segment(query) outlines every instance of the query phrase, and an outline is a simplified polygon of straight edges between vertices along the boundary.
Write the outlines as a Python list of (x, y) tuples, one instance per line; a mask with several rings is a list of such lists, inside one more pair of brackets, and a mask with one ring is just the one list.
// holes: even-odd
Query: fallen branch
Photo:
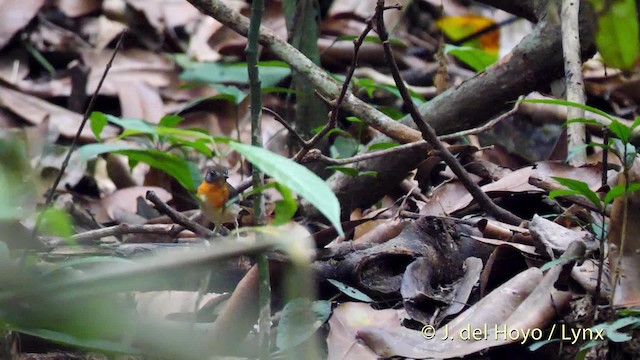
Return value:
[(84, 244), (109, 236), (119, 236), (136, 233), (141, 234), (159, 234), (170, 235), (174, 231), (175, 225), (169, 224), (151, 224), (133, 225), (123, 223), (109, 227), (87, 231), (87, 232), (77, 234), (72, 236), (72, 240), (80, 244)]
[(176, 223), (183, 226), (188, 229), (192, 231), (199, 236), (206, 238), (211, 238), (214, 234), (214, 232), (203, 226), (193, 221), (181, 213), (175, 210), (162, 201), (153, 191), (148, 191), (146, 195), (146, 199), (152, 202), (155, 206), (157, 210), (164, 214), (168, 216)]

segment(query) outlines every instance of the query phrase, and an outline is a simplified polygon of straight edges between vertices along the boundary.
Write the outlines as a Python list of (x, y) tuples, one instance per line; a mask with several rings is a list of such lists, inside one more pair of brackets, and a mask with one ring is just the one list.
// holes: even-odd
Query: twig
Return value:
[[(566, 100), (585, 105), (585, 93), (582, 72), (582, 64), (580, 54), (579, 21), (579, 13), (580, 1), (572, 0), (562, 0), (561, 15), (561, 21), (562, 43), (565, 71), (566, 91)], [(586, 148), (582, 148), (586, 139), (586, 134), (585, 125), (581, 123), (573, 123), (567, 125), (567, 146), (571, 155), (568, 159), (569, 163), (574, 166), (583, 166), (586, 162)], [(585, 113), (583, 109), (572, 107), (567, 108), (567, 120), (579, 118), (583, 118)]]
[(448, 141), (459, 137), (473, 135), (486, 131), (490, 129), (503, 120), (512, 115), (518, 111), (522, 100), (525, 96), (521, 96), (515, 104), (513, 108), (510, 110), (487, 122), (487, 123), (481, 126), (471, 129), (457, 132), (445, 135), (438, 136), (439, 141)]
[(199, 236), (206, 238), (211, 238), (215, 234), (211, 230), (191, 220), (183, 214), (175, 210), (162, 201), (153, 191), (147, 191), (146, 195), (146, 199), (152, 202), (155, 206), (157, 210), (164, 214), (168, 216), (176, 223), (183, 226), (188, 229), (192, 231)]
[(307, 142), (291, 125), (278, 114), (274, 111), (269, 108), (265, 107), (262, 107), (262, 110), (267, 112), (271, 114), (274, 118), (277, 121), (285, 127), (291, 134), (295, 136), (298, 141), (303, 145), (301, 146), (307, 146)]
[[(320, 161), (326, 164), (337, 165), (344, 165), (348, 164), (385, 156), (389, 156), (406, 151), (410, 151), (418, 147), (427, 147), (427, 142), (423, 140), (421, 141), (400, 145), (393, 148), (367, 153), (357, 155), (349, 158), (337, 159), (326, 156), (316, 149), (312, 149), (301, 162), (304, 163), (316, 161)], [(483, 132), (491, 128), (501, 121), (518, 111), (520, 104), (517, 101), (512, 109), (491, 120), (485, 124), (479, 127), (450, 134), (439, 136), (438, 139), (442, 141), (452, 140), (462, 136), (467, 136)]]
[[(289, 64), (292, 68), (300, 73), (319, 90), (322, 95), (331, 98), (338, 98), (340, 91), (339, 85), (333, 78), (292, 46), (281, 39), (270, 30), (263, 27), (260, 30), (259, 41), (279, 58)], [(345, 111), (356, 114), (369, 125), (390, 137), (402, 143), (414, 142), (421, 138), (419, 132), (390, 118), (347, 91), (342, 105)], [(249, 23), (247, 18), (232, 10), (219, 0), (187, 0), (203, 13), (214, 18), (226, 26), (244, 36), (248, 35)]]
[(422, 133), (424, 139), (430, 143), (437, 150), (444, 161), (453, 171), (473, 197), (484, 210), (495, 216), (498, 220), (517, 225), (523, 221), (522, 219), (510, 212), (496, 205), (480, 188), (470, 177), (464, 168), (442, 143), (439, 141), (435, 132), (429, 124), (425, 122), (418, 110), (415, 106), (401, 76), (390, 45), (388, 41), (388, 34), (384, 25), (383, 13), (385, 8), (384, 4), (384, 0), (377, 0), (376, 13), (374, 17), (377, 27), (378, 34), (382, 42), (386, 58), (397, 87), (412, 118)]
[[(58, 187), (60, 182), (69, 163), (72, 154), (77, 147), (78, 142), (85, 125), (93, 108), (99, 92), (105, 79), (120, 48), (127, 31), (126, 27), (119, 38), (110, 60), (107, 64), (100, 80), (83, 115), (83, 118), (79, 127), (73, 139), (69, 149), (55, 180), (47, 195), (45, 202), (45, 208), (51, 205), (55, 192)], [(32, 232), (32, 238), (35, 239), (43, 220), (42, 216), (38, 216)]]
[(45, 206), (49, 206), (52, 202), (55, 191), (59, 185), (60, 182), (69, 163), (71, 155), (76, 148), (79, 138), (93, 108), (98, 95), (98, 93), (111, 67), (116, 55), (121, 47), (124, 37), (127, 32), (127, 28), (121, 34), (111, 57), (105, 68), (105, 69), (86, 109), (82, 120), (77, 132), (73, 139), (68, 152), (62, 164), (59, 172), (46, 198)]
[[(245, 51), (247, 59), (247, 63), (250, 91), (251, 115), (251, 142), (253, 146), (262, 147), (261, 132), (261, 118), (262, 102), (261, 81), (259, 76), (258, 59), (258, 46), (262, 16), (264, 11), (264, 0), (253, 0), (251, 4), (251, 18), (247, 37), (248, 41)], [(271, 337), (271, 291), (269, 262), (266, 254), (258, 254), (257, 259), (258, 280), (259, 288), (259, 313), (258, 324), (260, 355), (261, 360), (270, 359)], [(265, 205), (263, 193), (259, 191), (254, 198), (253, 222), (257, 226), (265, 225)], [(252, 171), (253, 185), (255, 190), (264, 184), (264, 176), (258, 167), (254, 166)], [(258, 242), (265, 241), (262, 235), (256, 234)], [(241, 312), (247, 311), (241, 308)]]
[(326, 126), (308, 142), (303, 147), (294, 157), (295, 162), (300, 162), (305, 156), (330, 130), (334, 128), (337, 121), (339, 110), (344, 101), (355, 70), (358, 63), (359, 51), (367, 35), (372, 29), (372, 24), (369, 20), (365, 28), (358, 38), (354, 40), (354, 52), (350, 66), (344, 81), (339, 95), (336, 100), (332, 110), (330, 119)]
[(171, 234), (176, 226), (172, 224), (151, 224), (133, 225), (122, 223), (117, 225), (109, 227), (87, 231), (87, 232), (77, 234), (72, 236), (72, 240), (80, 244), (87, 243), (109, 236), (119, 236), (127, 234), (132, 234), (136, 233), (141, 234), (164, 234), (171, 235)]
[(344, 165), (367, 160), (379, 157), (392, 155), (396, 153), (414, 149), (418, 147), (424, 147), (426, 151), (429, 145), (424, 141), (420, 141), (407, 144), (401, 145), (388, 149), (371, 152), (357, 155), (349, 158), (337, 159), (325, 156), (322, 152), (317, 149), (311, 149), (302, 161), (304, 163), (309, 162), (320, 161), (326, 164), (335, 165)]

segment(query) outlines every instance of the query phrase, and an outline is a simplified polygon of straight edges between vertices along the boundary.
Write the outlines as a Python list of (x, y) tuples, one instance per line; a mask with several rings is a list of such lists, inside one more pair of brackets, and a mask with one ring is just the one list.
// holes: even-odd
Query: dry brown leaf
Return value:
[(370, 349), (358, 341), (356, 337), (357, 332), (362, 328), (374, 324), (391, 328), (395, 328), (400, 326), (400, 318), (397, 310), (373, 310), (370, 305), (364, 303), (348, 302), (339, 305), (334, 311), (329, 321), (330, 330), (327, 337), (328, 355), (328, 360), (355, 359), (378, 359), (377, 355)]
[(46, 0), (32, 0), (28, 1), (22, 0), (0, 0), (0, 48), (2, 48), (10, 41), (14, 34), (20, 30), (30, 22), (44, 4)]
[(105, 16), (100, 16), (98, 19), (97, 26), (98, 28), (94, 37), (93, 41), (95, 50), (102, 50), (106, 48), (109, 44), (112, 41), (127, 27), (120, 22), (112, 20)]
[(167, 202), (172, 199), (172, 194), (162, 188), (156, 187), (137, 186), (116, 190), (113, 194), (109, 195), (102, 199), (102, 203), (110, 219), (116, 219), (119, 212), (124, 211), (135, 214), (137, 211), (137, 198), (140, 197), (145, 198), (147, 191), (154, 191), (156, 194), (162, 201)]
[(163, 107), (163, 103), (157, 89), (143, 82), (134, 80), (132, 81), (117, 81), (118, 96), (122, 111), (122, 118), (131, 118), (144, 119), (151, 123), (157, 124), (165, 114)]
[[(100, 94), (109, 95), (116, 95), (118, 91), (118, 84), (124, 81), (142, 81), (154, 87), (160, 88), (168, 86), (172, 81), (176, 81), (176, 73), (173, 62), (168, 58), (155, 52), (137, 49), (120, 51), (115, 58), (111, 68), (100, 91)], [(107, 63), (111, 57), (113, 50), (98, 51), (88, 50), (81, 53), (84, 63), (91, 69), (87, 85), (87, 93), (92, 94), (95, 90), (99, 81), (102, 76)]]
[[(556, 290), (553, 285), (558, 278), (559, 272), (549, 272), (544, 278), (540, 269), (532, 268), (519, 274), (498, 288), (445, 326), (431, 333), (427, 338), (423, 332), (400, 327), (388, 328), (373, 326), (360, 330), (358, 336), (379, 355), (384, 357), (401, 356), (413, 358), (449, 358), (465, 356), (488, 348), (522, 341), (527, 330), (542, 328), (555, 316), (558, 310), (568, 305), (571, 298), (571, 293)], [(468, 338), (464, 335), (471, 335), (475, 328), (481, 336)], [(506, 335), (512, 330), (518, 334), (512, 338)], [(504, 331), (504, 336), (499, 334)]]
[(457, 210), (458, 203), (460, 199), (467, 195), (467, 189), (458, 181), (450, 181), (440, 185), (434, 190), (429, 202), (419, 210), (421, 215), (439, 216), (449, 216), (452, 212)]
[[(82, 119), (81, 115), (70, 111), (62, 107), (58, 106), (36, 97), (29, 95), (1, 86), (0, 87), (0, 106), (7, 108), (33, 125), (41, 124), (44, 120), (48, 118), (50, 125), (50, 129), (53, 128), (62, 135), (68, 138), (74, 137), (80, 124)], [(95, 137), (89, 127), (85, 126), (81, 134), (80, 139), (86, 142), (95, 141)], [(114, 127), (106, 127), (103, 132), (103, 138), (115, 136), (117, 132)]]
[(546, 253), (550, 258), (554, 258), (554, 251), (562, 252), (574, 241), (583, 241), (590, 249), (595, 250), (597, 247), (591, 233), (583, 230), (577, 231), (572, 230), (543, 218), (536, 214), (533, 218), (529, 225), (529, 229), (536, 243), (539, 253)]
[(85, 15), (100, 9), (102, 1), (100, 0), (56, 0), (55, 2), (60, 11), (68, 17), (77, 17)]

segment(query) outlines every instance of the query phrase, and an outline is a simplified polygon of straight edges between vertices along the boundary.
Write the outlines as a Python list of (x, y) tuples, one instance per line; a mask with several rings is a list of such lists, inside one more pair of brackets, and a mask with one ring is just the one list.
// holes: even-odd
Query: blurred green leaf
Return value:
[(452, 55), (478, 72), (482, 71), (486, 68), (490, 66), (498, 60), (498, 56), (477, 48), (464, 46), (445, 45), (445, 53)]
[(633, 69), (636, 63), (640, 49), (640, 41), (638, 35), (639, 27), (635, 0), (591, 0), (591, 3), (598, 15), (598, 28), (595, 39), (596, 45), (606, 65), (611, 67), (629, 71)]
[(341, 225), (340, 218), (340, 203), (335, 195), (322, 179), (305, 167), (289, 159), (261, 148), (235, 142), (231, 142), (230, 147), (245, 157), (255, 166), (308, 201), (318, 209), (331, 223), (337, 230), (340, 235), (344, 235)]
[[(610, 203), (616, 198), (622, 196), (625, 192), (625, 185), (616, 185), (616, 186), (610, 189), (607, 193), (604, 200), (604, 204), (606, 205)], [(640, 190), (640, 183), (631, 183), (633, 184), (629, 184), (628, 192), (630, 193), (636, 191)]]
[(177, 126), (184, 119), (180, 116), (176, 115), (166, 115), (159, 121), (158, 126), (165, 127), (173, 128)]
[(72, 221), (69, 215), (64, 211), (60, 209), (51, 207), (47, 208), (39, 214), (40, 218), (40, 224), (39, 231), (42, 233), (53, 236), (58, 236), (63, 238), (69, 240), (73, 234), (73, 230)]
[(230, 101), (236, 105), (239, 105), (247, 96), (247, 94), (235, 86), (230, 85), (228, 86), (220, 84), (211, 84), (210, 86), (214, 89), (220, 93), (212, 98), (221, 98), (226, 99)]
[(295, 214), (298, 208), (296, 200), (289, 188), (277, 182), (275, 186), (278, 191), (279, 191), (283, 198), (283, 199), (275, 201), (275, 217), (272, 224), (273, 226), (277, 226), (282, 225), (290, 221)]
[(580, 256), (574, 255), (575, 256), (564, 257), (560, 258), (547, 262), (540, 267), (540, 271), (546, 271), (559, 264), (563, 263), (567, 261), (576, 260), (581, 258)]
[(194, 191), (198, 182), (199, 175), (195, 176), (193, 173), (194, 164), (180, 157), (162, 151), (151, 149), (141, 149), (125, 144), (87, 144), (77, 150), (82, 159), (87, 160), (98, 155), (106, 153), (116, 153), (124, 155), (128, 157), (130, 161), (139, 162), (143, 162), (155, 168), (163, 171), (173, 177), (185, 188), (190, 191)]
[[(246, 63), (231, 64), (217, 63), (200, 63), (182, 59), (180, 64), (184, 69), (180, 76), (181, 80), (201, 82), (216, 84), (248, 84), (248, 76)], [(258, 64), (262, 88), (272, 87), (291, 74), (290, 69), (286, 63), (277, 61), (266, 61)]]
[(331, 305), (328, 301), (318, 300), (311, 303), (309, 299), (305, 298), (298, 298), (288, 302), (282, 310), (281, 319), (279, 323), (276, 341), (278, 348), (283, 350), (292, 348), (310, 338), (327, 320), (331, 313)]
[(373, 177), (377, 176), (377, 172), (373, 171), (367, 171), (369, 170), (362, 171), (352, 167), (339, 165), (331, 165), (326, 168), (341, 172), (348, 176), (352, 177), (363, 176), (373, 176)]
[(101, 134), (104, 128), (108, 123), (106, 116), (102, 113), (98, 112), (92, 112), (89, 119), (90, 123), (91, 130), (98, 141), (101, 141)]
[(628, 143), (629, 141), (632, 129), (614, 119), (608, 127), (611, 132), (613, 133), (621, 140), (625, 143)]
[(380, 150), (384, 150), (392, 148), (400, 145), (399, 143), (395, 142), (380, 142), (370, 145), (368, 148), (369, 151)]
[(334, 142), (330, 149), (331, 156), (335, 158), (347, 158), (352, 156), (356, 154), (360, 147), (360, 143), (356, 140), (351, 137), (345, 137), (342, 136), (335, 138)]
[(520, 102), (535, 103), (550, 104), (555, 105), (559, 105), (573, 107), (585, 110), (602, 116), (606, 118), (611, 121), (615, 120), (614, 118), (605, 112), (599, 109), (589, 106), (573, 102), (563, 100), (553, 99), (525, 99)]
[(600, 200), (596, 193), (589, 189), (588, 185), (584, 182), (578, 180), (566, 178), (558, 177), (551, 177), (556, 181), (562, 185), (575, 192), (587, 198), (591, 202), (599, 209), (600, 209), (602, 205)]

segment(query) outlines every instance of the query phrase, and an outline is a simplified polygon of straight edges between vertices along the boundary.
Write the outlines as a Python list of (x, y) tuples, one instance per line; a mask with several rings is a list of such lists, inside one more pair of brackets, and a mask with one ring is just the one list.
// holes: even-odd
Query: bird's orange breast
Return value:
[(225, 182), (219, 183), (214, 183), (202, 182), (200, 186), (198, 187), (197, 192), (200, 198), (206, 197), (206, 204), (214, 208), (222, 208), (226, 203), (229, 199), (229, 189)]

